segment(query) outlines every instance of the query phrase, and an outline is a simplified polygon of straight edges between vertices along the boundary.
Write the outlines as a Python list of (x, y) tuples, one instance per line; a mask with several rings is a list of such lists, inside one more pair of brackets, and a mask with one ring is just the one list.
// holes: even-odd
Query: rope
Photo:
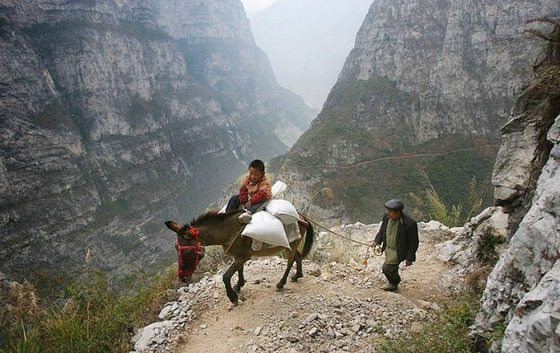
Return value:
[(240, 230), (236, 232), (230, 242), (229, 246), (225, 249), (224, 253), (227, 254), (230, 249), (237, 238), (241, 234), (245, 227), (245, 225), (243, 225), (240, 229)]
[(331, 230), (323, 226), (314, 220), (309, 217), (309, 216), (304, 214), (304, 215), (307, 219), (308, 220), (315, 225), (335, 235), (355, 243), (366, 246), (371, 247), (375, 246), (377, 244), (370, 244), (358, 241), (346, 236), (342, 235)]
[[(335, 232), (327, 228), (311, 218), (306, 214), (301, 213), (306, 219), (308, 221), (320, 228), (339, 237), (350, 241), (367, 247), (364, 263), (364, 265), (367, 265), (367, 261), (369, 250), (373, 247), (373, 252), (375, 256), (381, 256), (382, 254), (381, 246), (374, 242), (370, 244), (358, 241), (351, 238)], [(239, 231), (235, 233), (229, 245), (223, 252), (227, 254), (230, 249), (237, 238), (242, 232), (245, 227), (244, 225)], [(266, 204), (261, 205), (257, 211), (262, 210), (268, 202), (264, 203)]]
[(368, 247), (366, 251), (366, 259), (364, 260), (364, 264), (367, 265), (367, 256), (370, 249), (371, 248), (375, 249), (374, 250), (374, 255), (379, 256), (383, 255), (382, 254), (381, 247), (378, 243), (377, 245), (374, 241), (372, 244), (370, 244), (358, 241), (346, 236), (342, 235), (331, 230), (320, 224), (316, 221), (309, 217), (308, 215), (304, 214), (304, 215), (308, 221), (309, 221), (318, 227), (323, 229), (330, 233), (331, 233), (339, 237), (350, 241)]

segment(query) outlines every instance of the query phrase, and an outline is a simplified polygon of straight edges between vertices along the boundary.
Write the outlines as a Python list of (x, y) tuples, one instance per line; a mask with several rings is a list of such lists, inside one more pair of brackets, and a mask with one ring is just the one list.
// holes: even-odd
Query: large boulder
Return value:
[(450, 269), (443, 274), (440, 281), (440, 286), (451, 292), (457, 292), (463, 290), (465, 285), (482, 285), (476, 281), (485, 279), (483, 275), (498, 257), (503, 250), (508, 228), (508, 215), (504, 213), (501, 207), (489, 207), (473, 218), (461, 228), (453, 228), (456, 237), (436, 245), (438, 249), (438, 259), (450, 265)]

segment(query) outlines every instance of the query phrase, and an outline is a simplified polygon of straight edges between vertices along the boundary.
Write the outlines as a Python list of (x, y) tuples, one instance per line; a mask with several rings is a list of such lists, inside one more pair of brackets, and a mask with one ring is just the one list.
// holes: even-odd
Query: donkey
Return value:
[[(280, 291), (285, 285), (294, 261), (296, 261), (296, 273), (290, 278), (294, 282), (303, 277), (302, 266), (302, 259), (308, 255), (312, 247), (314, 239), (314, 232), (312, 224), (306, 220), (304, 216), (298, 222), (301, 238), (290, 242), (290, 249), (282, 247), (274, 247), (264, 248), (258, 251), (252, 250), (252, 238), (243, 236), (239, 234), (243, 225), (239, 223), (238, 217), (243, 211), (235, 211), (220, 214), (215, 211), (210, 211), (198, 217), (185, 226), (172, 221), (165, 222), (166, 226), (177, 234), (176, 246), (178, 251), (179, 265), (179, 274), (184, 273), (192, 274), (201, 257), (202, 252), (203, 246), (212, 245), (222, 245), (226, 254), (234, 256), (234, 262), (226, 271), (223, 276), (223, 280), (228, 298), (235, 306), (238, 302), (238, 294), (245, 283), (243, 272), (244, 264), (253, 256), (271, 256), (283, 251), (288, 261), (286, 270), (276, 287)], [(238, 275), (238, 281), (233, 289), (231, 285), (231, 278), (236, 271)], [(298, 251), (298, 247), (303, 238), (305, 240), (302, 252)]]

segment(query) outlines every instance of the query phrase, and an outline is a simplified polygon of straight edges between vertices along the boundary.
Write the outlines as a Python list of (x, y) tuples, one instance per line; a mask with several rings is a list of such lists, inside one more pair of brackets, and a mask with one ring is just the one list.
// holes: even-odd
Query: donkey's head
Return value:
[(198, 229), (189, 225), (182, 225), (172, 221), (166, 221), (166, 226), (177, 234), (177, 240), (175, 245), (178, 256), (178, 275), (181, 280), (185, 282), (189, 281), (199, 262), (204, 256), (204, 248), (202, 247), (198, 238), (199, 234)]

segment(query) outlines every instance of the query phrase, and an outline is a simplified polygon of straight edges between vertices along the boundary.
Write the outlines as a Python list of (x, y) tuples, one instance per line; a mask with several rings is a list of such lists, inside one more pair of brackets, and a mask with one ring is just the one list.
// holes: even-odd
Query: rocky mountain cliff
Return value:
[(1, 0), (0, 5), (0, 206), (0, 271), (16, 278), (38, 271), (69, 271), (82, 263), (86, 253), (93, 254), (94, 263), (114, 273), (125, 273), (169, 257), (173, 240), (167, 237), (162, 222), (170, 218), (186, 219), (194, 216), (218, 195), (223, 185), (244, 171), (246, 162), (258, 156), (266, 159), (281, 153), (297, 139), (312, 118), (311, 112), (300, 98), (277, 85), (266, 56), (256, 46), (240, 1), (235, 0), (219, 1), (190, 0), (186, 1), (41, 0), (25, 1)]
[(461, 278), (486, 278), (481, 273), (490, 273), (482, 288), (481, 306), (471, 333), (475, 343), (475, 352), (556, 352), (560, 350), (560, 305), (559, 261), (560, 255), (559, 227), (560, 183), (560, 68), (560, 22), (553, 19), (533, 22), (531, 26), (548, 24), (547, 28), (532, 27), (544, 38), (549, 39), (536, 64), (532, 79), (516, 100), (509, 120), (501, 129), (502, 141), (495, 164), (492, 181), (495, 187), (495, 200), (503, 207), (491, 207), (472, 219), (458, 236), (442, 245), (440, 251), (442, 259), (454, 267), (447, 277), (454, 279)]
[[(272, 164), (282, 179), (295, 186), (294, 198), (304, 205), (324, 185), (334, 190), (336, 203), (327, 207), (319, 198), (313, 200), (315, 212), (325, 218), (342, 218), (348, 220), (372, 221), (378, 219), (385, 199), (400, 197), (410, 206), (409, 193), (419, 194), (432, 184), (448, 204), (460, 204), (465, 197), (465, 187), (474, 176), (489, 189), (493, 163), (498, 149), (498, 130), (508, 118), (515, 94), (519, 92), (529, 77), (529, 68), (536, 56), (536, 43), (522, 33), (528, 19), (545, 15), (560, 14), (558, 1), (547, 0), (533, 1), (390, 1), (380, 0), (373, 3), (356, 39), (356, 45), (350, 54), (339, 77), (318, 117), (287, 155)], [(489, 192), (485, 202), (490, 203), (492, 198)]]
[[(496, 199), (510, 215), (509, 245), (488, 278), (473, 332), (480, 344), (479, 350), (485, 350), (489, 345), (492, 352), (555, 352), (560, 350), (560, 172), (560, 37), (560, 20), (548, 21), (549, 29), (540, 32), (548, 41), (537, 66), (531, 82), (517, 99), (512, 112), (512, 117), (502, 129), (502, 143), (495, 165), (493, 178)], [(489, 332), (504, 331), (503, 340), (488, 341)]]

